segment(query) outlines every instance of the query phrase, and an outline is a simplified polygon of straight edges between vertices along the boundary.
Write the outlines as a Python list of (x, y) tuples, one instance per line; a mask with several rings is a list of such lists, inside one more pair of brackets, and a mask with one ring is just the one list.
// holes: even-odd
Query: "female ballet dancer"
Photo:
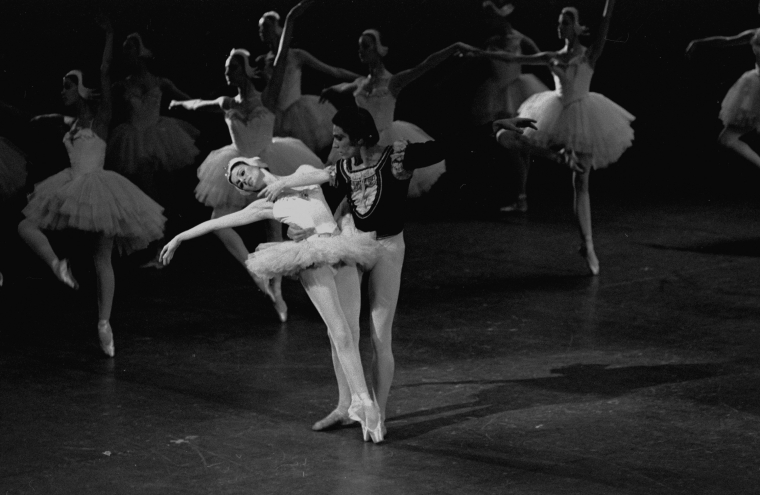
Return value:
[(108, 20), (98, 20), (106, 34), (106, 41), (101, 68), (101, 95), (98, 99), (92, 90), (84, 86), (81, 71), (75, 70), (67, 73), (63, 81), (62, 97), (64, 105), (75, 110), (77, 118), (58, 116), (72, 125), (63, 139), (71, 161), (70, 167), (37, 184), (27, 206), (23, 211), (26, 218), (17, 226), (20, 236), (40, 258), (46, 262), (60, 281), (74, 289), (78, 287), (66, 260), (60, 260), (42, 230), (73, 229), (89, 233), (94, 246), (93, 258), (96, 270), (99, 321), (97, 325), (101, 349), (112, 358), (115, 352), (112, 330), (109, 322), (114, 293), (115, 283), (111, 257), (114, 244), (126, 252), (145, 248), (149, 243), (162, 237), (165, 219), (160, 206), (127, 179), (115, 172), (103, 170), (111, 111), (111, 85), (109, 73), (113, 46), (113, 31)]
[[(181, 243), (212, 231), (245, 225), (261, 220), (270, 219), (313, 232), (308, 238), (300, 242), (289, 241), (263, 244), (248, 259), (246, 264), (251, 273), (260, 278), (288, 275), (298, 275), (304, 288), (326, 324), (336, 366), (340, 368), (349, 389), (350, 404), (346, 409), (347, 418), (361, 423), (364, 440), (378, 443), (384, 439), (378, 406), (369, 396), (358, 347), (360, 288), (356, 264), (372, 266), (376, 261), (380, 246), (372, 234), (341, 234), (319, 186), (315, 185), (290, 189), (282, 193), (274, 203), (262, 198), (253, 202), (240, 211), (207, 221), (178, 235), (165, 246), (161, 254), (162, 261), (168, 264)], [(227, 177), (233, 186), (250, 195), (277, 181), (279, 177), (268, 171), (268, 165), (258, 157), (250, 158), (233, 158), (229, 163)], [(299, 170), (319, 170), (305, 164)]]
[[(361, 61), (368, 65), (370, 73), (367, 77), (361, 77), (350, 83), (344, 83), (333, 86), (323, 91), (323, 97), (331, 92), (340, 93), (352, 92), (358, 107), (367, 109), (371, 114), (380, 132), (380, 145), (390, 145), (398, 140), (403, 139), (413, 143), (431, 141), (431, 137), (416, 125), (403, 121), (393, 120), (397, 97), (404, 87), (439, 65), (455, 54), (473, 48), (463, 43), (455, 43), (431, 55), (416, 67), (392, 75), (384, 66), (383, 60), (389, 49), (381, 43), (381, 34), (376, 29), (366, 29), (359, 38), (359, 56)], [(417, 198), (429, 191), (435, 183), (446, 170), (443, 156), (440, 162), (420, 170), (416, 170), (408, 189), (408, 197)], [(332, 163), (340, 158), (334, 150), (327, 162)]]
[[(290, 188), (320, 184), (328, 182), (338, 187), (345, 197), (349, 207), (354, 228), (361, 232), (374, 232), (381, 246), (379, 257), (375, 265), (366, 268), (370, 309), (370, 325), (373, 346), (372, 383), (373, 395), (380, 408), (382, 430), (385, 434), (386, 406), (395, 368), (391, 345), (392, 325), (398, 299), (405, 248), (403, 232), (404, 223), (403, 210), (413, 170), (437, 164), (446, 153), (446, 143), (433, 141), (413, 144), (400, 140), (390, 145), (380, 145), (378, 130), (369, 112), (362, 108), (347, 107), (339, 110), (333, 120), (334, 146), (341, 158), (336, 164), (321, 170), (303, 168), (266, 186), (260, 193), (272, 202)], [(350, 389), (339, 367), (335, 366), (339, 389), (339, 405), (312, 429), (319, 430), (349, 423), (350, 419), (346, 411), (350, 401)], [(502, 121), (502, 129), (520, 132), (519, 128), (531, 125), (528, 119), (517, 119), (512, 122)], [(311, 230), (301, 234), (292, 232), (294, 238), (312, 235)], [(359, 340), (359, 327), (353, 329), (355, 342)]]
[[(754, 28), (732, 36), (717, 36), (694, 40), (688, 45), (687, 56), (692, 57), (697, 47), (724, 47), (746, 45), (750, 45), (755, 56), (755, 68), (744, 73), (728, 91), (722, 102), (719, 117), (723, 123), (724, 127), (719, 137), (720, 144), (733, 151), (756, 166), (760, 168), (760, 155), (745, 142), (741, 138), (747, 134), (760, 131), (760, 28)], [(760, 4), (757, 9), (760, 13)]]
[(174, 99), (189, 99), (188, 95), (179, 90), (170, 79), (157, 76), (150, 71), (149, 66), (153, 54), (144, 44), (139, 33), (131, 33), (122, 44), (123, 54), (130, 74), (114, 86), (125, 104), (127, 119), (113, 129), (109, 140), (106, 161), (107, 167), (118, 172), (128, 178), (156, 200), (164, 204), (166, 188), (161, 186), (165, 181), (166, 174), (194, 164), (199, 152), (194, 142), (199, 133), (195, 127), (185, 121), (160, 115), (162, 98), (165, 93)]
[(577, 8), (569, 7), (563, 8), (559, 19), (558, 34), (566, 44), (560, 51), (518, 56), (502, 52), (479, 52), (484, 56), (524, 64), (548, 64), (553, 73), (556, 89), (531, 96), (519, 109), (519, 116), (536, 120), (536, 130), (528, 128), (524, 134), (540, 147), (562, 147), (570, 158), (568, 163), (574, 171), (574, 210), (578, 223), (582, 244), (579, 252), (585, 260), (592, 275), (599, 275), (599, 262), (594, 249), (592, 234), (589, 189), (589, 177), (591, 169), (602, 168), (617, 161), (625, 150), (632, 145), (634, 134), (630, 124), (635, 118), (629, 112), (599, 93), (588, 92), (596, 63), (604, 47), (615, 0), (607, 0), (599, 33), (594, 43), (588, 47), (582, 45), (579, 38), (587, 29), (580, 24)]
[[(475, 125), (480, 127), (497, 119), (516, 116), (520, 106), (526, 99), (534, 94), (549, 90), (534, 74), (522, 74), (522, 65), (491, 59), (491, 76), (476, 89), (472, 110), (472, 118)], [(501, 51), (515, 55), (534, 54), (540, 51), (532, 39), (514, 29), (508, 19), (510, 14), (514, 11), (514, 5), (508, 1), (498, 7), (490, 0), (483, 3), (483, 8), (497, 19), (500, 28), (499, 33), (489, 38), (484, 49), (488, 51)], [(530, 155), (525, 149), (505, 150), (506, 158), (510, 163), (514, 163), (517, 169), (517, 199), (514, 203), (501, 207), (500, 211), (507, 213), (519, 212), (523, 213), (527, 212), (527, 181), (530, 164)]]
[[(184, 108), (190, 110), (208, 110), (223, 113), (232, 139), (232, 144), (211, 152), (198, 169), (199, 183), (195, 189), (196, 199), (213, 208), (211, 218), (215, 219), (240, 210), (256, 198), (239, 194), (225, 177), (225, 168), (231, 159), (241, 157), (260, 157), (269, 165), (273, 173), (285, 175), (294, 172), (300, 165), (307, 164), (317, 167), (323, 166), (321, 160), (298, 139), (273, 137), (273, 132), (277, 102), (282, 86), (294, 21), (310, 5), (310, 1), (299, 3), (289, 13), (286, 19), (280, 47), (269, 81), (262, 94), (254, 86), (254, 78), (258, 76), (251, 66), (249, 51), (234, 48), (226, 61), (225, 74), (228, 84), (237, 88), (239, 93), (233, 98), (223, 97), (213, 100), (199, 100), (171, 101), (170, 108)], [(241, 237), (231, 227), (214, 231), (230, 253), (244, 268), (249, 252)], [(281, 322), (287, 321), (287, 306), (282, 297), (280, 277), (276, 277), (269, 283), (253, 276), (254, 283), (270, 298)], [(281, 225), (277, 222), (268, 222), (267, 238), (272, 241), (282, 241)]]
[[(293, 137), (299, 139), (318, 155), (325, 157), (332, 145), (332, 118), (337, 110), (330, 102), (321, 102), (317, 95), (301, 95), (301, 76), (303, 67), (311, 68), (340, 80), (353, 81), (360, 76), (352, 71), (330, 66), (319, 60), (305, 50), (291, 48), (288, 53), (282, 88), (278, 98), (275, 128), (274, 135)], [(271, 64), (279, 44), (283, 29), (280, 22), (280, 17), (274, 10), (264, 14), (259, 21), (259, 37), (270, 47), (270, 52), (266, 55), (267, 69), (271, 73)]]

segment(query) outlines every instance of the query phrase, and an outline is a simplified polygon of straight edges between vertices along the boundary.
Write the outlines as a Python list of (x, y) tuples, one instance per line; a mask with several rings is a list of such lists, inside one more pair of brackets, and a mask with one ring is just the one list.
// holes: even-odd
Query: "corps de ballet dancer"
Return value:
[[(224, 96), (213, 100), (197, 100), (171, 101), (170, 108), (183, 108), (189, 110), (206, 110), (223, 113), (232, 139), (232, 144), (211, 152), (198, 169), (199, 183), (195, 190), (196, 199), (214, 209), (210, 218), (214, 219), (241, 210), (256, 198), (239, 194), (225, 177), (226, 165), (235, 157), (259, 157), (267, 163), (272, 173), (286, 175), (292, 173), (303, 164), (321, 167), (323, 162), (299, 139), (291, 138), (273, 137), (277, 101), (282, 87), (294, 20), (313, 2), (307, 1), (298, 4), (290, 11), (285, 21), (280, 48), (273, 66), (272, 74), (263, 92), (259, 92), (254, 85), (254, 80), (258, 75), (251, 65), (249, 52), (242, 49), (233, 49), (225, 63), (225, 74), (228, 84), (237, 88), (238, 94), (233, 98)], [(252, 275), (253, 280), (272, 302), (281, 322), (287, 321), (287, 306), (282, 296), (280, 277), (276, 277), (269, 283)], [(240, 235), (229, 227), (213, 231), (243, 268), (248, 257), (248, 250)], [(271, 241), (282, 241), (282, 227), (278, 221), (267, 222), (267, 238)]]
[[(553, 73), (556, 89), (531, 96), (520, 107), (518, 116), (535, 120), (537, 129), (526, 129), (525, 135), (537, 147), (543, 148), (562, 147), (573, 171), (574, 199), (574, 212), (578, 223), (581, 240), (580, 254), (585, 260), (591, 275), (598, 275), (600, 268), (593, 244), (589, 192), (589, 177), (592, 169), (604, 168), (618, 160), (625, 150), (631, 146), (634, 134), (631, 124), (635, 117), (607, 97), (589, 90), (596, 63), (604, 48), (615, 0), (607, 0), (599, 33), (593, 44), (587, 47), (580, 43), (580, 37), (587, 29), (580, 23), (578, 10), (573, 7), (562, 8), (557, 32), (566, 45), (559, 51), (520, 56), (502, 52), (480, 52), (483, 56), (496, 58), (515, 63), (548, 65)], [(506, 138), (499, 141), (506, 147), (520, 141)]]
[[(272, 202), (292, 188), (329, 183), (338, 187), (344, 196), (354, 225), (345, 226), (344, 230), (354, 229), (364, 233), (374, 232), (381, 246), (377, 262), (372, 266), (366, 267), (363, 273), (368, 277), (368, 295), (370, 307), (370, 327), (373, 351), (372, 370), (372, 393), (380, 408), (382, 431), (385, 435), (386, 408), (395, 368), (391, 345), (392, 337), (392, 326), (398, 300), (405, 251), (404, 232), (404, 205), (413, 170), (437, 164), (446, 153), (446, 144), (442, 142), (409, 143), (400, 140), (390, 145), (379, 144), (380, 134), (369, 112), (362, 108), (347, 107), (338, 111), (333, 120), (334, 147), (341, 156), (337, 163), (324, 169), (303, 168), (266, 186), (260, 193)], [(351, 403), (350, 386), (339, 365), (334, 364), (340, 394), (337, 407), (324, 418), (313, 426), (314, 431), (347, 424), (351, 421), (348, 409)], [(295, 239), (313, 235), (313, 231), (300, 232), (290, 229)], [(513, 129), (530, 125), (527, 119), (515, 121)], [(355, 342), (359, 341), (359, 327), (353, 329)], [(337, 364), (337, 351), (333, 345), (333, 361)], [(509, 128), (511, 124), (504, 122), (504, 128)]]
[(115, 286), (115, 281), (111, 258), (114, 245), (122, 251), (128, 252), (145, 248), (149, 243), (162, 237), (165, 219), (160, 206), (126, 178), (113, 171), (103, 170), (111, 111), (111, 85), (109, 73), (112, 56), (113, 31), (107, 19), (98, 19), (99, 23), (106, 33), (106, 41), (101, 68), (101, 93), (100, 97), (84, 85), (81, 71), (75, 70), (65, 74), (61, 95), (65, 106), (76, 111), (76, 117), (50, 116), (71, 123), (63, 141), (70, 158), (70, 167), (37, 184), (23, 213), (26, 218), (17, 226), (20, 236), (39, 257), (49, 266), (60, 281), (75, 290), (78, 286), (67, 260), (59, 260), (43, 230), (72, 229), (89, 233), (93, 244), (93, 258), (95, 267), (99, 321), (97, 325), (101, 350), (110, 357), (114, 356), (115, 348), (110, 318)]
[[(394, 115), (397, 97), (406, 86), (458, 53), (469, 50), (471, 47), (462, 43), (455, 43), (429, 56), (421, 63), (415, 67), (392, 75), (385, 67), (383, 60), (389, 49), (382, 43), (380, 33), (374, 29), (366, 29), (359, 38), (359, 59), (368, 66), (370, 72), (367, 77), (361, 77), (352, 82), (335, 85), (323, 91), (323, 97), (332, 93), (352, 93), (355, 99), (356, 105), (369, 111), (373, 118), (380, 132), (380, 145), (390, 145), (401, 139), (414, 143), (429, 141), (433, 139), (419, 127), (409, 122), (394, 120)], [(426, 168), (414, 171), (414, 176), (408, 188), (409, 197), (416, 198), (426, 194), (446, 171), (445, 161), (442, 157), (440, 162)], [(332, 163), (340, 158), (334, 149), (327, 162)]]
[[(331, 103), (326, 101), (321, 102), (318, 95), (302, 95), (301, 90), (302, 69), (305, 67), (321, 72), (339, 80), (350, 81), (357, 79), (359, 75), (351, 71), (331, 66), (319, 60), (310, 53), (302, 49), (291, 48), (287, 55), (285, 72), (281, 90), (278, 100), (275, 127), (275, 136), (292, 137), (299, 139), (318, 155), (326, 157), (332, 145), (332, 118), (337, 111)], [(264, 56), (266, 60), (267, 72), (271, 72), (271, 66), (278, 48), (283, 29), (280, 21), (280, 17), (274, 10), (263, 14), (259, 21), (259, 38), (269, 46), (270, 52)]]
[(160, 179), (167, 174), (194, 165), (199, 154), (199, 150), (194, 143), (200, 131), (186, 121), (161, 115), (161, 103), (164, 95), (177, 100), (190, 99), (171, 80), (153, 74), (150, 69), (153, 54), (144, 44), (139, 32), (127, 36), (122, 46), (122, 52), (129, 74), (125, 79), (115, 84), (114, 93), (120, 97), (116, 101), (125, 106), (126, 121), (118, 124), (111, 132), (106, 158), (106, 166), (128, 178), (161, 204), (165, 203), (165, 180)]
[[(316, 185), (287, 189), (273, 203), (264, 198), (253, 202), (240, 211), (207, 221), (179, 234), (164, 247), (161, 256), (164, 263), (169, 263), (181, 243), (212, 231), (240, 226), (263, 220), (273, 220), (311, 232), (309, 237), (300, 242), (288, 241), (262, 244), (247, 258), (246, 267), (257, 277), (266, 279), (278, 276), (297, 276), (327, 327), (335, 365), (339, 368), (348, 388), (349, 402), (345, 412), (348, 418), (361, 423), (364, 441), (382, 442), (383, 434), (379, 408), (369, 394), (359, 353), (358, 340), (360, 305), (360, 285), (356, 264), (370, 266), (376, 263), (380, 247), (373, 235), (354, 232), (341, 233), (326, 202), (320, 187)], [(278, 176), (269, 172), (268, 165), (259, 158), (233, 158), (229, 163), (227, 176), (231, 184), (247, 195), (252, 195), (278, 180)], [(305, 164), (299, 170), (319, 170)]]
[[(523, 74), (521, 65), (516, 63), (508, 63), (498, 59), (490, 59), (491, 74), (475, 91), (471, 114), (472, 121), (478, 129), (482, 129), (495, 120), (517, 116), (520, 105), (530, 96), (548, 90), (547, 86), (533, 74)], [(499, 27), (498, 33), (489, 37), (485, 45), (486, 51), (503, 52), (515, 55), (528, 55), (541, 52), (533, 39), (514, 29), (508, 18), (514, 10), (514, 4), (510, 1), (502, 1), (498, 6), (491, 0), (483, 2), (483, 8)], [(499, 211), (507, 213), (527, 213), (527, 182), (530, 164), (530, 154), (528, 149), (507, 149), (499, 146), (487, 135), (487, 144), (481, 139), (476, 140), (475, 144), (480, 147), (491, 150), (496, 157), (503, 158), (517, 169), (517, 200), (510, 204), (501, 206)]]
[[(732, 36), (715, 36), (694, 40), (688, 45), (687, 56), (692, 57), (699, 47), (724, 47), (750, 45), (755, 57), (755, 68), (744, 73), (729, 90), (722, 101), (719, 117), (724, 126), (719, 138), (720, 144), (731, 150), (754, 165), (760, 168), (760, 155), (741, 138), (746, 135), (760, 131), (760, 28), (753, 28)], [(760, 13), (760, 4), (757, 9)]]

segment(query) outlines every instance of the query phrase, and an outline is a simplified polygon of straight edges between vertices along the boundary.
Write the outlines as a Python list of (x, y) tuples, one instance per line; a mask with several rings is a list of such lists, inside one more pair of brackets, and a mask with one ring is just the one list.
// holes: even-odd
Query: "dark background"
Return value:
[[(748, 46), (724, 49), (704, 49), (689, 61), (683, 56), (689, 39), (720, 34), (729, 35), (760, 25), (756, 0), (618, 0), (604, 56), (599, 61), (592, 88), (614, 100), (636, 116), (634, 146), (612, 168), (594, 175), (593, 195), (622, 196), (634, 201), (656, 196), (691, 195), (707, 198), (724, 195), (752, 195), (758, 186), (758, 170), (719, 148), (716, 141), (721, 125), (717, 117), (721, 100), (732, 83), (744, 72), (753, 68), (753, 53)], [(61, 112), (59, 94), (62, 74), (76, 67), (96, 76), (102, 49), (102, 34), (92, 20), (98, 9), (110, 14), (116, 31), (117, 52), (126, 34), (138, 30), (155, 55), (158, 72), (174, 81), (183, 91), (198, 97), (213, 97), (229, 91), (225, 86), (222, 67), (231, 47), (246, 47), (256, 54), (265, 52), (257, 34), (257, 20), (263, 12), (274, 9), (284, 15), (295, 1), (183, 0), (73, 0), (27, 0), (4, 4), (0, 27), (4, 99), (31, 113)], [(419, 63), (428, 54), (458, 40), (479, 45), (489, 34), (477, 0), (325, 0), (314, 5), (297, 23), (294, 45), (306, 49), (327, 63), (366, 73), (356, 54), (356, 42), (363, 28), (380, 28), (390, 49), (385, 65), (394, 73)], [(397, 118), (415, 122), (436, 138), (457, 136), (473, 86), (487, 74), (478, 61), (453, 59), (405, 89), (397, 107)], [(557, 17), (562, 6), (576, 5), (594, 37), (602, 12), (604, 0), (517, 0), (512, 20), (514, 27), (533, 38), (542, 49), (555, 50), (562, 46), (556, 35)], [(219, 147), (228, 141), (222, 119), (183, 114), (204, 132), (202, 147)], [(304, 92), (315, 93), (333, 81), (307, 72), (304, 78)], [(549, 72), (539, 68), (536, 73), (549, 83)]]

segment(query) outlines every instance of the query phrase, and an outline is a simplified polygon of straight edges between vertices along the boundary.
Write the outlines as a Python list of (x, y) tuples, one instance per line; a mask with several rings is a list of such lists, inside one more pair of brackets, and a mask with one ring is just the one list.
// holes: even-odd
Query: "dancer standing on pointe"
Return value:
[[(337, 186), (346, 197), (355, 228), (360, 232), (374, 232), (381, 245), (379, 257), (376, 264), (367, 270), (370, 311), (370, 325), (373, 351), (372, 372), (372, 394), (380, 407), (383, 435), (385, 430), (386, 407), (395, 367), (391, 346), (393, 320), (398, 299), (405, 248), (403, 232), (404, 222), (404, 205), (413, 170), (434, 165), (440, 161), (446, 152), (446, 143), (432, 141), (413, 144), (401, 140), (387, 146), (379, 144), (379, 133), (370, 113), (362, 108), (347, 107), (339, 110), (333, 120), (334, 146), (341, 158), (336, 165), (321, 170), (304, 168), (267, 186), (260, 194), (273, 201), (290, 188), (329, 182)], [(351, 402), (350, 388), (338, 365), (334, 363), (339, 389), (339, 400), (337, 408), (312, 428), (321, 430), (351, 422), (346, 411)], [(503, 121), (503, 127), (520, 132), (518, 128), (531, 125), (528, 119), (517, 119), (511, 123)], [(352, 326), (355, 343), (359, 341), (359, 322)], [(312, 235), (311, 230), (303, 233), (293, 232), (295, 238)], [(333, 346), (333, 362), (337, 362), (337, 351)]]
[[(750, 45), (755, 57), (755, 68), (744, 73), (728, 91), (722, 102), (719, 117), (723, 123), (724, 127), (719, 137), (720, 144), (733, 151), (754, 165), (760, 168), (760, 155), (741, 139), (744, 135), (760, 132), (760, 28), (754, 28), (732, 36), (717, 36), (694, 40), (688, 45), (687, 56), (691, 58), (698, 47), (724, 47)], [(760, 4), (757, 9), (760, 13)]]
[(97, 325), (101, 349), (112, 358), (115, 352), (112, 330), (109, 322), (114, 294), (115, 282), (111, 258), (114, 244), (126, 252), (145, 248), (149, 243), (162, 237), (165, 219), (161, 207), (127, 179), (115, 172), (103, 170), (111, 111), (111, 85), (109, 73), (112, 55), (113, 31), (109, 21), (100, 18), (99, 23), (106, 33), (106, 41), (101, 68), (101, 95), (99, 99), (83, 83), (81, 70), (71, 71), (64, 77), (62, 95), (64, 105), (76, 111), (76, 119), (59, 115), (54, 118), (69, 122), (72, 126), (63, 139), (71, 161), (70, 167), (37, 184), (27, 206), (23, 211), (26, 218), (17, 226), (20, 236), (40, 258), (46, 262), (60, 281), (74, 289), (78, 287), (66, 260), (58, 258), (43, 230), (73, 229), (89, 233), (94, 246), (93, 257), (96, 271), (99, 321)]
[[(370, 72), (368, 76), (359, 78), (353, 82), (336, 85), (323, 91), (323, 98), (331, 92), (340, 93), (352, 92), (357, 106), (369, 110), (380, 132), (380, 145), (390, 145), (401, 139), (414, 143), (430, 141), (431, 137), (416, 125), (403, 121), (393, 120), (397, 98), (403, 88), (456, 54), (473, 49), (463, 43), (455, 43), (429, 56), (417, 66), (394, 75), (385, 68), (383, 60), (389, 49), (381, 43), (381, 34), (375, 29), (366, 29), (359, 38), (359, 56), (361, 61), (368, 65)], [(440, 162), (420, 170), (416, 170), (408, 189), (408, 197), (417, 198), (428, 192), (446, 170), (443, 156)], [(332, 164), (340, 158), (334, 151), (327, 162)]]
[[(304, 50), (291, 48), (288, 53), (282, 87), (278, 100), (275, 128), (274, 132), (276, 136), (293, 137), (299, 139), (318, 155), (326, 156), (332, 146), (332, 118), (337, 110), (330, 102), (321, 102), (317, 95), (301, 95), (301, 82), (302, 68), (307, 67), (326, 74), (336, 79), (350, 81), (356, 80), (360, 76), (353, 72), (326, 64)], [(271, 50), (266, 56), (267, 72), (271, 74), (272, 65), (283, 31), (280, 21), (280, 17), (274, 10), (264, 14), (259, 21), (259, 38), (268, 45)]]
[[(536, 120), (537, 130), (527, 129), (524, 135), (540, 147), (562, 147), (570, 158), (569, 163), (573, 170), (574, 200), (574, 209), (581, 237), (580, 254), (585, 260), (592, 276), (599, 274), (599, 263), (594, 248), (592, 233), (589, 188), (589, 177), (592, 169), (602, 168), (617, 161), (626, 149), (632, 145), (634, 134), (630, 124), (635, 118), (629, 112), (599, 93), (588, 92), (596, 63), (604, 48), (615, 0), (607, 0), (599, 33), (594, 43), (587, 48), (580, 41), (580, 37), (587, 29), (580, 24), (578, 10), (571, 6), (563, 9), (559, 19), (558, 33), (566, 45), (558, 52), (545, 52), (533, 55), (518, 56), (502, 52), (479, 52), (484, 56), (517, 63), (549, 65), (554, 75), (556, 89), (531, 96), (519, 109), (519, 116)], [(516, 140), (499, 140), (506, 146), (514, 145)]]
[[(268, 164), (272, 172), (279, 175), (286, 175), (294, 172), (300, 165), (307, 164), (317, 167), (323, 166), (321, 160), (298, 139), (273, 137), (273, 131), (278, 98), (281, 91), (294, 21), (313, 2), (309, 0), (300, 3), (291, 10), (286, 19), (279, 51), (273, 67), (272, 75), (262, 94), (255, 89), (253, 79), (257, 75), (251, 66), (249, 52), (242, 49), (233, 49), (226, 62), (225, 75), (229, 85), (237, 87), (238, 93), (235, 98), (223, 97), (213, 100), (199, 100), (171, 101), (170, 108), (184, 108), (190, 110), (208, 110), (224, 113), (233, 144), (211, 152), (198, 169), (199, 183), (195, 190), (196, 198), (204, 204), (213, 208), (212, 220), (240, 210), (256, 198), (239, 194), (225, 177), (226, 166), (232, 158), (258, 156)], [(214, 231), (230, 253), (244, 268), (249, 252), (241, 237), (231, 227)], [(253, 276), (254, 282), (270, 298), (281, 321), (287, 321), (287, 306), (282, 297), (280, 276), (268, 283)], [(280, 222), (268, 222), (267, 238), (271, 241), (282, 241)]]
[[(522, 74), (521, 65), (516, 63), (507, 63), (501, 60), (491, 59), (491, 76), (476, 89), (472, 110), (472, 119), (474, 124), (481, 129), (485, 126), (490, 128), (491, 121), (516, 116), (520, 106), (530, 95), (549, 90), (534, 74)], [(516, 55), (528, 55), (540, 52), (534, 40), (514, 29), (508, 19), (514, 10), (514, 3), (507, 1), (498, 6), (491, 0), (487, 0), (483, 5), (484, 10), (497, 20), (501, 29), (487, 40), (485, 47), (486, 51), (504, 52)], [(497, 157), (504, 158), (517, 168), (517, 199), (514, 203), (501, 207), (500, 211), (507, 213), (527, 213), (527, 181), (530, 164), (530, 153), (525, 149), (507, 149), (500, 147), (501, 153), (493, 149), (493, 142), (489, 133), (487, 143), (480, 139), (476, 141), (477, 145), (492, 150)]]
[[(349, 400), (345, 412), (348, 419), (361, 422), (364, 441), (382, 442), (383, 434), (379, 408), (369, 395), (354, 329), (358, 330), (360, 303), (360, 287), (356, 264), (372, 266), (376, 261), (380, 247), (373, 234), (351, 233), (341, 234), (319, 186), (315, 185), (286, 190), (273, 202), (263, 199), (253, 202), (241, 211), (207, 221), (178, 235), (164, 247), (160, 257), (168, 265), (180, 243), (213, 231), (240, 226), (266, 219), (270, 219), (313, 232), (302, 242), (289, 241), (263, 244), (248, 259), (246, 265), (254, 276), (264, 279), (286, 275), (298, 275), (304, 288), (326, 324), (333, 352), (335, 366), (339, 368), (348, 388)], [(230, 183), (243, 192), (250, 195), (281, 179), (268, 171), (268, 165), (258, 158), (235, 158), (230, 161), (227, 174)], [(318, 170), (307, 164), (298, 169), (306, 173)]]

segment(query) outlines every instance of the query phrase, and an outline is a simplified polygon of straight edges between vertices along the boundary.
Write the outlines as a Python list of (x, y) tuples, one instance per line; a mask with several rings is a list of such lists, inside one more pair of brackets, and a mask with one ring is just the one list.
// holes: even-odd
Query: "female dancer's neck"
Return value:
[(381, 78), (388, 73), (381, 59), (377, 60), (369, 63), (369, 76), (372, 78)]

